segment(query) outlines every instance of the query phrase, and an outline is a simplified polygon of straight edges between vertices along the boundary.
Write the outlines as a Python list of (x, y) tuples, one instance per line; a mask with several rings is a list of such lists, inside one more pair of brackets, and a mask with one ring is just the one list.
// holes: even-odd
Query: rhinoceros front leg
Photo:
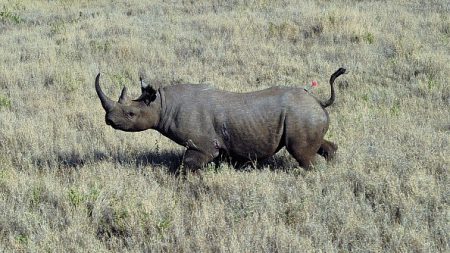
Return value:
[(183, 160), (183, 174), (186, 174), (187, 171), (195, 172), (209, 162), (211, 162), (214, 158), (214, 156), (207, 154), (204, 153), (204, 152), (192, 149), (187, 149), (184, 155)]

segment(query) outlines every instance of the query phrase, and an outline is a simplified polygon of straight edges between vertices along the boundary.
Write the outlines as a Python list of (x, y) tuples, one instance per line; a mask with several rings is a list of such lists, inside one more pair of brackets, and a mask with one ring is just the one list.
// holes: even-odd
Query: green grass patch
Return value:
[(23, 22), (23, 18), (15, 11), (19, 8), (19, 5), (16, 5), (15, 8), (9, 8), (5, 4), (0, 12), (0, 21), (5, 24), (19, 24)]
[(373, 44), (375, 40), (375, 37), (373, 33), (367, 32), (363, 37), (365, 41), (369, 44)]
[(4, 108), (9, 109), (11, 108), (11, 100), (8, 98), (1, 95), (0, 96), (0, 109)]
[(77, 207), (84, 202), (85, 198), (83, 194), (78, 190), (74, 188), (70, 188), (68, 192), (68, 196), (69, 200), (72, 205), (72, 206)]

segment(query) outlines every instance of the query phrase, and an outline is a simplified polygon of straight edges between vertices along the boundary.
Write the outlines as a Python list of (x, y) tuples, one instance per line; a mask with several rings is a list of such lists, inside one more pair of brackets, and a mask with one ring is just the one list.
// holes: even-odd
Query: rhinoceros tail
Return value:
[(346, 73), (346, 69), (342, 68), (339, 68), (336, 72), (332, 74), (330, 80), (331, 92), (331, 96), (329, 100), (324, 102), (320, 101), (321, 106), (324, 108), (328, 107), (328, 106), (332, 105), (335, 99), (334, 83), (335, 79), (341, 75)]

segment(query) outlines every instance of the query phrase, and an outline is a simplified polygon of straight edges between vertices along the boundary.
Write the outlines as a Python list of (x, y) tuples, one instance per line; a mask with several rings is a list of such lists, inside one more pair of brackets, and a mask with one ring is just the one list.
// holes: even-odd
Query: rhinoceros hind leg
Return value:
[(314, 158), (316, 151), (310, 147), (300, 147), (300, 145), (291, 144), (286, 146), (287, 149), (290, 154), (296, 159), (300, 166), (307, 170), (311, 168)]
[(324, 157), (327, 161), (329, 161), (333, 159), (336, 153), (337, 147), (337, 145), (329, 141), (325, 140), (324, 140), (319, 149), (317, 152), (319, 154)]

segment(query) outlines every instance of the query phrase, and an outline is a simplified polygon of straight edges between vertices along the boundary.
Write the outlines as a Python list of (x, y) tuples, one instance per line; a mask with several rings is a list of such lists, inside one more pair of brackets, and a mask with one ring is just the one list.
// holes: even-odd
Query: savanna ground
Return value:
[[(0, 0), (0, 251), (54, 252), (139, 251), (197, 252), (301, 252), (305, 251), (406, 252), (448, 252), (450, 223), (449, 203), (450, 127), (450, 4), (449, 0), (345, 1), (223, 1), (62, 1)], [(140, 73), (152, 84), (162, 86), (183, 82), (204, 83), (230, 91), (253, 91), (276, 85), (303, 86), (316, 79), (320, 84), (314, 93), (323, 99), (329, 96), (328, 77), (341, 65), (351, 71), (337, 80), (337, 101), (329, 108), (331, 123), (327, 138), (339, 144), (337, 159), (328, 164), (319, 156), (314, 170), (304, 172), (284, 150), (268, 161), (239, 170), (226, 163), (205, 168), (201, 178), (191, 175), (184, 181), (171, 173), (177, 166), (184, 150), (156, 132), (126, 133), (111, 129), (104, 123), (104, 112), (94, 92), (94, 76), (101, 71), (103, 88), (110, 97), (118, 97), (121, 87), (126, 84), (135, 97), (140, 93), (138, 81)]]

